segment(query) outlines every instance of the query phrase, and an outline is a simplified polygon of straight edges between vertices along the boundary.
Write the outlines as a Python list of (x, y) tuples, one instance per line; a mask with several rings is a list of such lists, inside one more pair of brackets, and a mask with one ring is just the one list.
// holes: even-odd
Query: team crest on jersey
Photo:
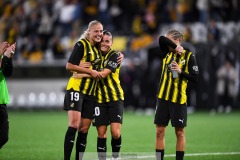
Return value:
[(71, 103), (70, 107), (73, 108), (74, 107), (74, 103)]
[(185, 65), (186, 60), (184, 59), (185, 60), (180, 60), (180, 64)]

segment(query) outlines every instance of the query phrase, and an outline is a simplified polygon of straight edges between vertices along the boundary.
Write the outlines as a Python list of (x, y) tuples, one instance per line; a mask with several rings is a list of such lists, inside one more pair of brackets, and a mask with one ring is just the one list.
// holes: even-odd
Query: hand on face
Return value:
[(178, 45), (175, 49), (175, 52), (180, 55), (181, 55), (181, 54), (183, 51), (184, 50), (182, 46)]

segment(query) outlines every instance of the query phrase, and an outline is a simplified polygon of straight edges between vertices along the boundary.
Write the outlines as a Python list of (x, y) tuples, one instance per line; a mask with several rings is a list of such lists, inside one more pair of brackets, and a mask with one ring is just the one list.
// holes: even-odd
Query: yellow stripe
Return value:
[(66, 90), (68, 90), (72, 89), (76, 91), (80, 91), (79, 85), (81, 80), (80, 79), (76, 79), (72, 77), (70, 77)]
[[(182, 93), (182, 98), (180, 103), (182, 104), (187, 102), (187, 97), (186, 92), (188, 80), (184, 80), (182, 83), (181, 89)], [(192, 53), (191, 51), (190, 53), (189, 51), (188, 56), (186, 60), (186, 66), (187, 66), (184, 71), (184, 72), (189, 73), (188, 66), (190, 56)]]

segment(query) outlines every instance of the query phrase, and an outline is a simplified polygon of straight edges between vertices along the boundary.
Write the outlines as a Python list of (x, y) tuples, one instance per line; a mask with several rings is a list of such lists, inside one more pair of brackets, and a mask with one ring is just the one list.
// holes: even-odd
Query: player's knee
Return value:
[(79, 128), (79, 124), (80, 124), (79, 120), (73, 120), (69, 122), (69, 125), (70, 127), (78, 129)]
[(113, 130), (115, 131), (111, 131), (112, 136), (114, 139), (118, 139), (120, 136), (121, 135), (120, 130)]
[(165, 130), (163, 129), (161, 129), (157, 128), (156, 131), (156, 137), (159, 138), (163, 138), (165, 134)]
[(177, 138), (179, 139), (183, 139), (185, 136), (184, 131), (182, 130), (177, 130), (176, 133)]
[(0, 140), (0, 150), (4, 144), (5, 145), (8, 141), (8, 136), (3, 136), (5, 137), (1, 137)]
[(69, 127), (76, 128), (76, 130), (79, 126), (79, 125), (75, 123), (71, 123), (70, 122)]
[(85, 133), (87, 133), (89, 129), (89, 127), (87, 126), (83, 126), (80, 128), (80, 132)]

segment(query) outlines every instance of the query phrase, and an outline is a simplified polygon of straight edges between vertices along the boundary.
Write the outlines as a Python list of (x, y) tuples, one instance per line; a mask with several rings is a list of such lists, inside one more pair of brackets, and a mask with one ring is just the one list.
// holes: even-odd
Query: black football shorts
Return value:
[(181, 104), (175, 103), (169, 101), (163, 100), (158, 98), (157, 104), (155, 112), (155, 116), (154, 123), (158, 125), (165, 126), (167, 126), (169, 122), (170, 119), (171, 121), (171, 123), (173, 127), (177, 127), (182, 128), (186, 127), (187, 123), (187, 107), (185, 104)]
[(106, 126), (112, 123), (121, 123), (122, 125), (123, 119), (123, 113), (124, 105), (123, 101), (119, 100), (121, 101), (117, 101), (105, 103), (97, 103), (97, 106), (95, 108), (95, 117), (94, 124), (92, 125), (99, 126), (104, 125)]
[(68, 111), (71, 110), (81, 112), (81, 117), (84, 118), (93, 119), (94, 115), (94, 109), (96, 105), (96, 96), (86, 95), (78, 91), (75, 91), (71, 89), (72, 90), (67, 90), (65, 94), (64, 103), (64, 110)]

